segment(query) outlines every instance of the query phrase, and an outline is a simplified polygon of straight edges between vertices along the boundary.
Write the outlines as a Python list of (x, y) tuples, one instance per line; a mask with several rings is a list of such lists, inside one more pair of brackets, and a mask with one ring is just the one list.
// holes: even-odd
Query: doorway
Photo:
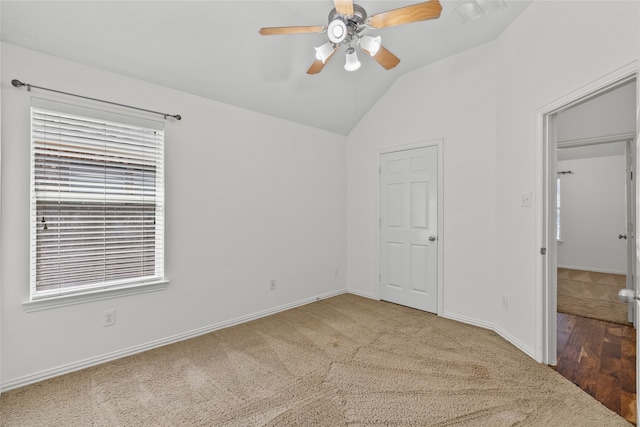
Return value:
[[(557, 253), (557, 312), (626, 325), (633, 319), (633, 305), (620, 303), (617, 297), (620, 288), (632, 287), (634, 272), (633, 258), (627, 255), (633, 252), (635, 241), (634, 227), (635, 199), (635, 186), (631, 176), (634, 163), (633, 146), (627, 136), (618, 134), (612, 136), (577, 140), (570, 142), (558, 141), (556, 201), (557, 218), (556, 223)], [(606, 104), (610, 108), (633, 108), (634, 89), (631, 83), (589, 102), (599, 107)], [(564, 114), (560, 113), (557, 120), (558, 135), (567, 123)], [(633, 124), (632, 114), (628, 114), (628, 126)]]
[[(541, 158), (541, 186), (542, 202), (539, 228), (542, 232), (540, 239), (540, 290), (539, 355), (542, 362), (551, 365), (558, 365), (558, 371), (565, 370), (567, 363), (573, 363), (566, 371), (583, 374), (596, 374), (586, 385), (569, 378), (594, 397), (609, 395), (612, 388), (622, 395), (620, 378), (626, 371), (620, 368), (619, 373), (605, 372), (613, 363), (612, 355), (602, 351), (614, 349), (612, 338), (625, 334), (625, 340), (617, 339), (617, 365), (628, 364), (631, 357), (625, 362), (621, 360), (624, 350), (632, 350), (634, 362), (637, 351), (636, 330), (631, 326), (624, 326), (625, 321), (633, 318), (633, 308), (636, 304), (623, 305), (614, 301), (609, 302), (623, 308), (620, 324), (598, 321), (586, 317), (593, 309), (588, 309), (580, 316), (559, 314), (560, 302), (558, 283), (567, 272), (563, 270), (559, 279), (558, 267), (574, 267), (574, 276), (603, 278), (606, 273), (618, 274), (618, 281), (613, 287), (636, 289), (636, 250), (634, 242), (636, 221), (634, 180), (637, 170), (635, 159), (637, 92), (636, 80), (638, 64), (632, 64), (544, 107), (539, 113)], [(602, 184), (602, 178), (593, 177), (595, 170), (604, 173), (604, 169), (615, 170), (619, 176), (616, 200), (623, 201), (625, 208), (617, 210), (617, 220), (613, 221), (616, 232), (606, 231), (604, 215), (611, 212), (604, 208), (591, 227), (571, 236), (570, 228), (583, 219), (573, 218), (569, 224), (562, 214), (562, 201), (577, 197), (574, 193), (567, 195), (562, 187), (571, 188), (570, 180), (579, 177), (597, 179), (589, 184), (574, 185), (574, 191), (586, 195), (588, 210), (596, 211), (595, 205), (600, 201), (593, 186)], [(578, 110), (591, 111), (591, 118), (582, 117), (574, 123), (576, 131), (583, 133), (572, 138), (566, 138), (566, 128), (561, 128), (561, 116), (574, 114)], [(601, 106), (602, 100), (626, 90), (631, 103), (624, 111), (614, 108)], [(635, 391), (637, 379), (627, 379), (626, 388), (632, 390), (632, 401), (628, 395), (625, 406), (632, 405), (635, 418), (637, 403)], [(627, 116), (627, 129), (613, 126)], [(609, 250), (599, 255), (587, 249), (601, 249), (609, 244)], [(594, 237), (591, 243), (579, 242), (583, 237)], [(608, 392), (596, 393), (599, 384), (603, 390), (609, 387)], [(575, 358), (568, 362), (566, 354), (575, 354)], [(614, 264), (604, 262), (609, 254)], [(558, 364), (558, 349), (564, 358)], [(594, 344), (589, 341), (594, 337), (600, 340)], [(579, 292), (585, 289), (575, 284)], [(572, 244), (574, 251), (566, 251)], [(573, 346), (565, 355), (567, 346)], [(576, 167), (581, 162), (580, 173)], [(618, 414), (622, 405), (618, 402)], [(571, 164), (567, 160), (579, 162)]]

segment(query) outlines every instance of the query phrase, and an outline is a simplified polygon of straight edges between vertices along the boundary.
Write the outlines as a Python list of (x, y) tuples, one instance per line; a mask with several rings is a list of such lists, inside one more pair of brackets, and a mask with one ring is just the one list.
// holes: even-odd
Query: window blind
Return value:
[(163, 220), (164, 204), (164, 130), (94, 118), (33, 107), (32, 115), (31, 297), (35, 298), (161, 280), (164, 275), (164, 224)]

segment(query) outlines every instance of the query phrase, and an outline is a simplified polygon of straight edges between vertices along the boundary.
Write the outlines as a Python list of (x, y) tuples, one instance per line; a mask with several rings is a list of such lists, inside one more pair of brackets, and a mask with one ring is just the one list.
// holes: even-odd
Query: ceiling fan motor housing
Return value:
[(330, 22), (327, 28), (327, 34), (331, 42), (338, 44), (345, 40), (348, 34), (347, 27), (345, 23), (341, 18), (337, 18)]
[(348, 37), (350, 41), (353, 35), (357, 33), (359, 27), (364, 26), (367, 16), (365, 9), (356, 4), (353, 4), (354, 13), (350, 16), (339, 14), (335, 8), (330, 12), (328, 21), (327, 34), (331, 42), (338, 44), (342, 43)]

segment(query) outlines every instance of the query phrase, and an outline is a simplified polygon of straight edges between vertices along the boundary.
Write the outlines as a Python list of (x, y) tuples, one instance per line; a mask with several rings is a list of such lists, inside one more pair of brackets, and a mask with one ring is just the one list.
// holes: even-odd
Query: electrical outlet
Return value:
[(111, 310), (104, 311), (103, 316), (103, 326), (105, 327), (115, 325), (116, 321), (116, 313), (115, 309), (111, 309)]
[(524, 207), (531, 207), (532, 205), (532, 193), (530, 192), (526, 193), (522, 193), (521, 198), (521, 206)]
[(338, 277), (339, 275), (339, 269), (340, 268), (336, 267), (334, 269), (334, 277)]
[(502, 305), (504, 309), (507, 309), (508, 307), (508, 296), (505, 294), (503, 294), (502, 297)]
[(270, 290), (276, 290), (276, 281), (275, 279), (271, 279), (270, 282)]

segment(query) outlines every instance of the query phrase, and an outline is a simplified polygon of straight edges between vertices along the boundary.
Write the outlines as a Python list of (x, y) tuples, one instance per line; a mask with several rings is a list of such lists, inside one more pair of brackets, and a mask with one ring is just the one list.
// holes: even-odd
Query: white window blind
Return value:
[(31, 299), (92, 290), (133, 285), (162, 280), (164, 275), (164, 181), (163, 177), (164, 151), (164, 130), (33, 107), (32, 114), (31, 269)]

